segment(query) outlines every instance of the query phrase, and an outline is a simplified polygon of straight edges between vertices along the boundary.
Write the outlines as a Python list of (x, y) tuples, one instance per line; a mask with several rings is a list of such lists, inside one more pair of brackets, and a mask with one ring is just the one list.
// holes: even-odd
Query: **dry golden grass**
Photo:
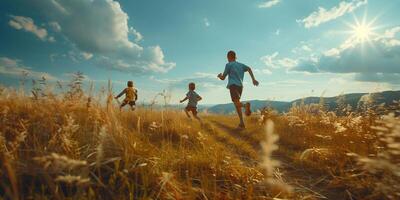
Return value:
[[(232, 142), (232, 137), (218, 131), (211, 125), (207, 123), (203, 125), (188, 120), (181, 111), (166, 110), (160, 111), (153, 111), (146, 109), (139, 109), (134, 112), (120, 112), (110, 101), (105, 106), (91, 98), (90, 107), (84, 95), (74, 96), (69, 93), (65, 96), (47, 95), (43, 97), (27, 97), (9, 89), (3, 89), (0, 100), (2, 122), (0, 126), (1, 164), (1, 194), (6, 198), (20, 199), (33, 198), (47, 198), (118, 199), (157, 198), (163, 199), (228, 198), (248, 198), (263, 193), (262, 183), (264, 175), (257, 166), (244, 164), (239, 154), (232, 153), (220, 139)], [(239, 140), (234, 140), (235, 145), (239, 145)]]
[(325, 111), (321, 105), (306, 105), (294, 106), (287, 114), (279, 114), (267, 109), (247, 119), (247, 130), (241, 131), (235, 130), (236, 116), (203, 115), (203, 124), (188, 120), (183, 112), (169, 109), (155, 110), (140, 108), (134, 112), (126, 111), (119, 112), (107, 91), (95, 98), (90, 91), (85, 94), (79, 84), (73, 84), (67, 89), (63, 88), (61, 94), (54, 94), (43, 88), (38, 88), (32, 97), (10, 88), (1, 88), (0, 93), (0, 185), (0, 195), (5, 199), (227, 199), (319, 199), (323, 198), (338, 199), (400, 199), (400, 125), (399, 118), (394, 115), (379, 115), (370, 108), (360, 113), (348, 112), (341, 116)]

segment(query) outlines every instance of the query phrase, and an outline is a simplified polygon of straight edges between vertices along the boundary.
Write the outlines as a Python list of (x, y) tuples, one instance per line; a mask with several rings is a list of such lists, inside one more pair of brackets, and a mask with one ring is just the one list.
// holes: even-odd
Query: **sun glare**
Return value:
[(369, 41), (372, 34), (372, 28), (367, 24), (357, 24), (353, 29), (353, 36), (360, 42)]
[(359, 21), (355, 16), (355, 23), (353, 24), (347, 23), (348, 27), (349, 25), (351, 36), (351, 40), (356, 43), (361, 43), (368, 42), (372, 41), (377, 34), (373, 31), (378, 27), (374, 27), (373, 25), (376, 20), (376, 18), (368, 22), (365, 15), (362, 20), (363, 21)]

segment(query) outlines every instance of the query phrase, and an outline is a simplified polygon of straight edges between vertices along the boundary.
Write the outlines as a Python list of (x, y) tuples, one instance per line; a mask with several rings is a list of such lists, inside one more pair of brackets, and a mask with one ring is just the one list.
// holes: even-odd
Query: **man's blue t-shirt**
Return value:
[(188, 105), (186, 106), (194, 107), (198, 106), (197, 105), (198, 100), (200, 97), (195, 91), (191, 90), (190, 89), (186, 95), (188, 99)]
[(243, 85), (243, 83), (244, 73), (249, 70), (249, 67), (241, 63), (234, 61), (226, 64), (223, 76), (227, 76), (228, 74), (228, 81), (227, 88), (228, 88), (232, 85), (236, 85), (242, 87)]

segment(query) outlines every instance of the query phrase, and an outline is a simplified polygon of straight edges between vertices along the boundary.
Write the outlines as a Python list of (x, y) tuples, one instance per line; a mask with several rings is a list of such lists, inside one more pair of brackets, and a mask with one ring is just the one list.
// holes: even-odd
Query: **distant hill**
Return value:
[[(304, 104), (320, 103), (321, 97), (306, 97), (308, 98), (298, 99), (290, 102), (280, 101), (258, 100), (253, 100), (249, 101), (252, 105), (252, 110), (254, 111), (259, 110), (266, 107), (270, 107), (280, 112), (287, 112), (294, 103), (299, 104), (302, 102), (306, 103)], [(337, 108), (337, 103), (339, 98), (343, 99), (345, 104), (351, 105), (353, 108), (357, 108), (358, 103), (363, 96), (369, 93), (352, 93), (339, 96), (331, 97), (322, 97), (322, 100), (329, 110), (333, 110)], [(370, 94), (374, 97), (375, 104), (380, 104), (384, 103), (388, 105), (392, 104), (394, 100), (400, 100), (400, 91), (383, 91), (385, 92), (374, 93)], [(227, 114), (236, 111), (232, 103), (228, 104), (220, 104), (209, 107), (206, 111), (213, 113)]]
[[(271, 107), (279, 111), (279, 112), (283, 112), (289, 109), (290, 105), (291, 105), (290, 102), (277, 101), (261, 100), (252, 100), (248, 102), (250, 102), (252, 106), (252, 110), (257, 110), (261, 109), (265, 107)], [(207, 111), (213, 113), (227, 114), (233, 112), (235, 112), (235, 109), (232, 103), (227, 103), (229, 104), (219, 104), (208, 108)]]

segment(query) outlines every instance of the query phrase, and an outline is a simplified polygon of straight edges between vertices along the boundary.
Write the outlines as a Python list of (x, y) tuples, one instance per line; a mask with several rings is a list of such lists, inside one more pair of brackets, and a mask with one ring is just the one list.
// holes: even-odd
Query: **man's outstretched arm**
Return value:
[(183, 98), (185, 99), (180, 100), (180, 103), (182, 103), (187, 100), (188, 100), (188, 97)]
[(259, 84), (260, 83), (256, 80), (252, 70), (249, 66), (247, 71), (249, 72), (250, 76), (252, 79), (253, 85), (258, 86)]
[(229, 70), (228, 66), (225, 66), (224, 72), (219, 74), (218, 75), (217, 77), (221, 80), (225, 80), (225, 79), (229, 72)]

